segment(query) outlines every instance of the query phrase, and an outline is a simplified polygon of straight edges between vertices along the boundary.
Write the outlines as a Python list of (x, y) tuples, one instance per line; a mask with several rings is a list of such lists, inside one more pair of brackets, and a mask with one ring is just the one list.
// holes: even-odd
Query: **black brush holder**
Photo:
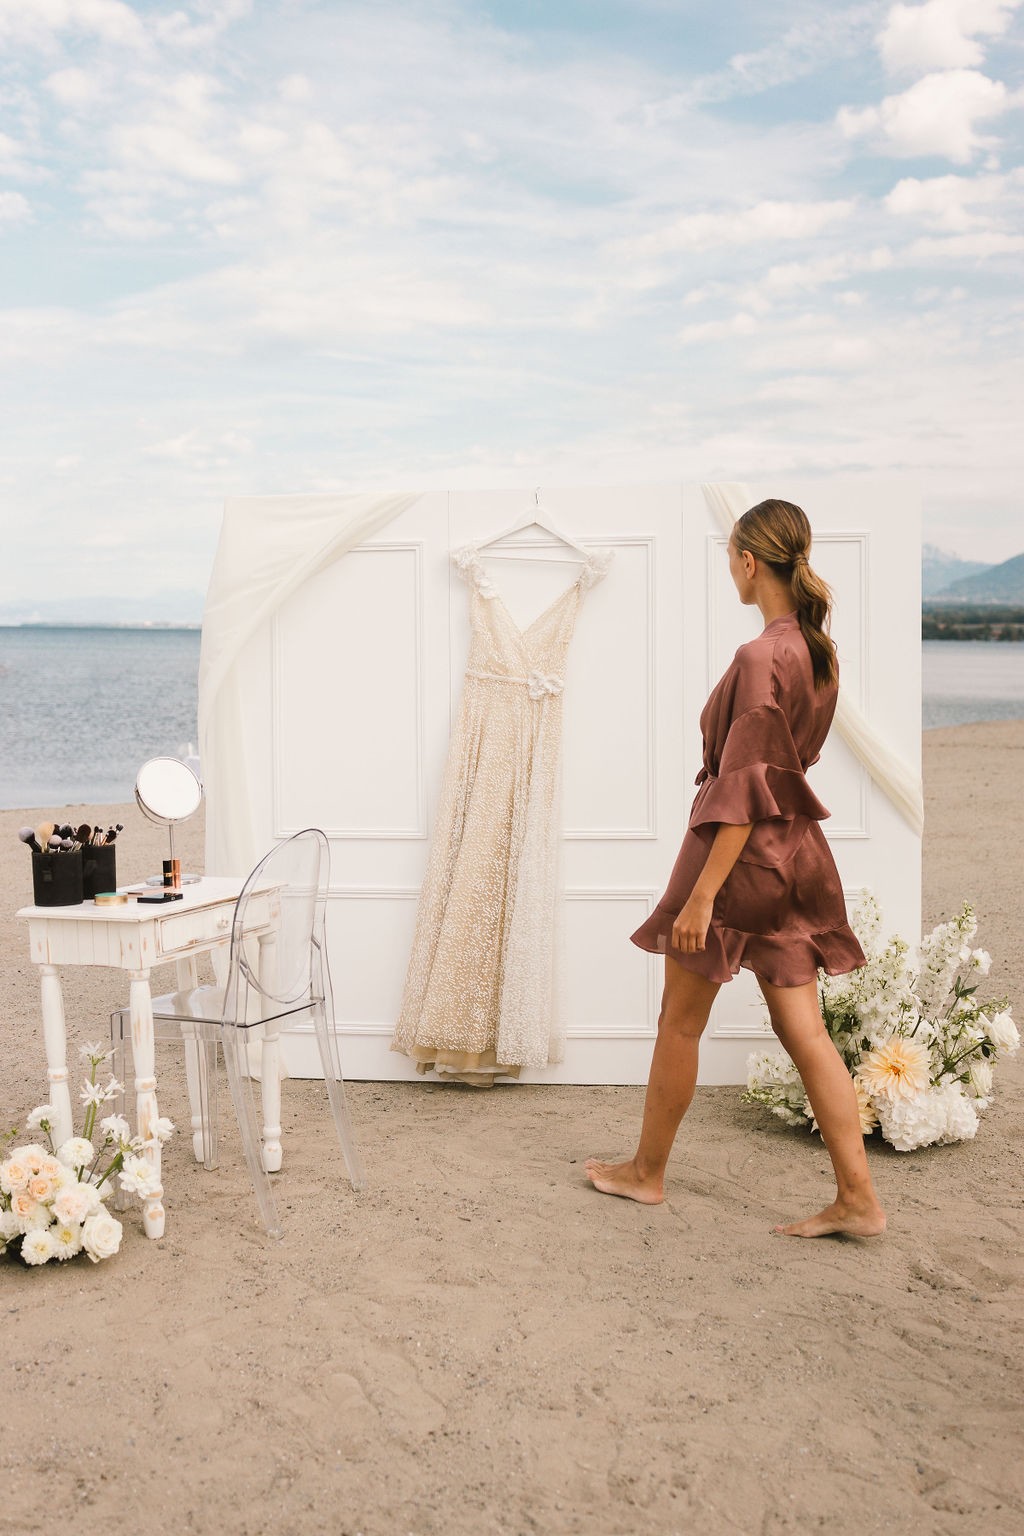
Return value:
[(98, 893), (113, 892), (116, 888), (116, 844), (96, 845), (84, 844), (81, 850), (82, 870), (82, 887), (84, 900), (92, 900)]
[(41, 907), (55, 907), (77, 905), (83, 902), (83, 867), (81, 850), (70, 852), (32, 852), (34, 904)]

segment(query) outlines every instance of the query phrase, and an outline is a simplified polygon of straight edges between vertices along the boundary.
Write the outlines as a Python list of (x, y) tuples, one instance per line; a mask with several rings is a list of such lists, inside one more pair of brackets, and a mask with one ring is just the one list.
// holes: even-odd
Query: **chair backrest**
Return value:
[[(283, 1005), (294, 1004), (309, 996), (311, 987), (322, 985), (321, 963), (324, 939), (325, 907), (329, 878), (330, 856), (328, 839), (322, 829), (307, 828), (276, 845), (251, 872), (237, 900), (233, 922), (231, 959), (247, 985), (266, 998)], [(248, 906), (257, 894), (271, 886), (279, 891), (280, 917), (272, 945), (264, 947), (260, 966), (243, 938), (248, 924)]]

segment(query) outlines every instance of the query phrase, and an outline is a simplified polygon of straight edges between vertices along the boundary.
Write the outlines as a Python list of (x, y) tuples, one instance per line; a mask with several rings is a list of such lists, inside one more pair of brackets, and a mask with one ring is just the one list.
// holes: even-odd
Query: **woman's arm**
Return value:
[(672, 946), (680, 951), (691, 953), (704, 950), (707, 931), (710, 924), (714, 900), (740, 855), (752, 830), (753, 823), (741, 824), (719, 823), (714, 842), (690, 896), (674, 922), (672, 932)]

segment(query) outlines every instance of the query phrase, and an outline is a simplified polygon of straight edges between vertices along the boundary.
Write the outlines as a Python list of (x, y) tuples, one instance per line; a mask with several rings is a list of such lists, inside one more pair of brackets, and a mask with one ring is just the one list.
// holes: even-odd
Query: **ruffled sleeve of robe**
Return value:
[(706, 737), (705, 762), (696, 782), (701, 786), (689, 823), (692, 828), (712, 823), (745, 824), (771, 819), (826, 819), (830, 813), (810, 788), (784, 705), (788, 692), (800, 693), (800, 678), (792, 690), (783, 663), (777, 667), (774, 650), (755, 643), (739, 649), (733, 664), (710, 700), (702, 721)]

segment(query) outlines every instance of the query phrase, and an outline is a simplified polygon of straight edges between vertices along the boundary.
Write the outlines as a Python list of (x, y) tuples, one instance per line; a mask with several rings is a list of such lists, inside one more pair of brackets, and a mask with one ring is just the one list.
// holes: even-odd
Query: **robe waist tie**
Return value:
[(564, 687), (564, 679), (554, 674), (545, 674), (535, 670), (524, 676), (518, 676), (468, 669), (465, 676), (485, 680), (524, 685), (528, 688), (530, 700), (538, 701), (547, 696), (554, 696), (561, 693)]

